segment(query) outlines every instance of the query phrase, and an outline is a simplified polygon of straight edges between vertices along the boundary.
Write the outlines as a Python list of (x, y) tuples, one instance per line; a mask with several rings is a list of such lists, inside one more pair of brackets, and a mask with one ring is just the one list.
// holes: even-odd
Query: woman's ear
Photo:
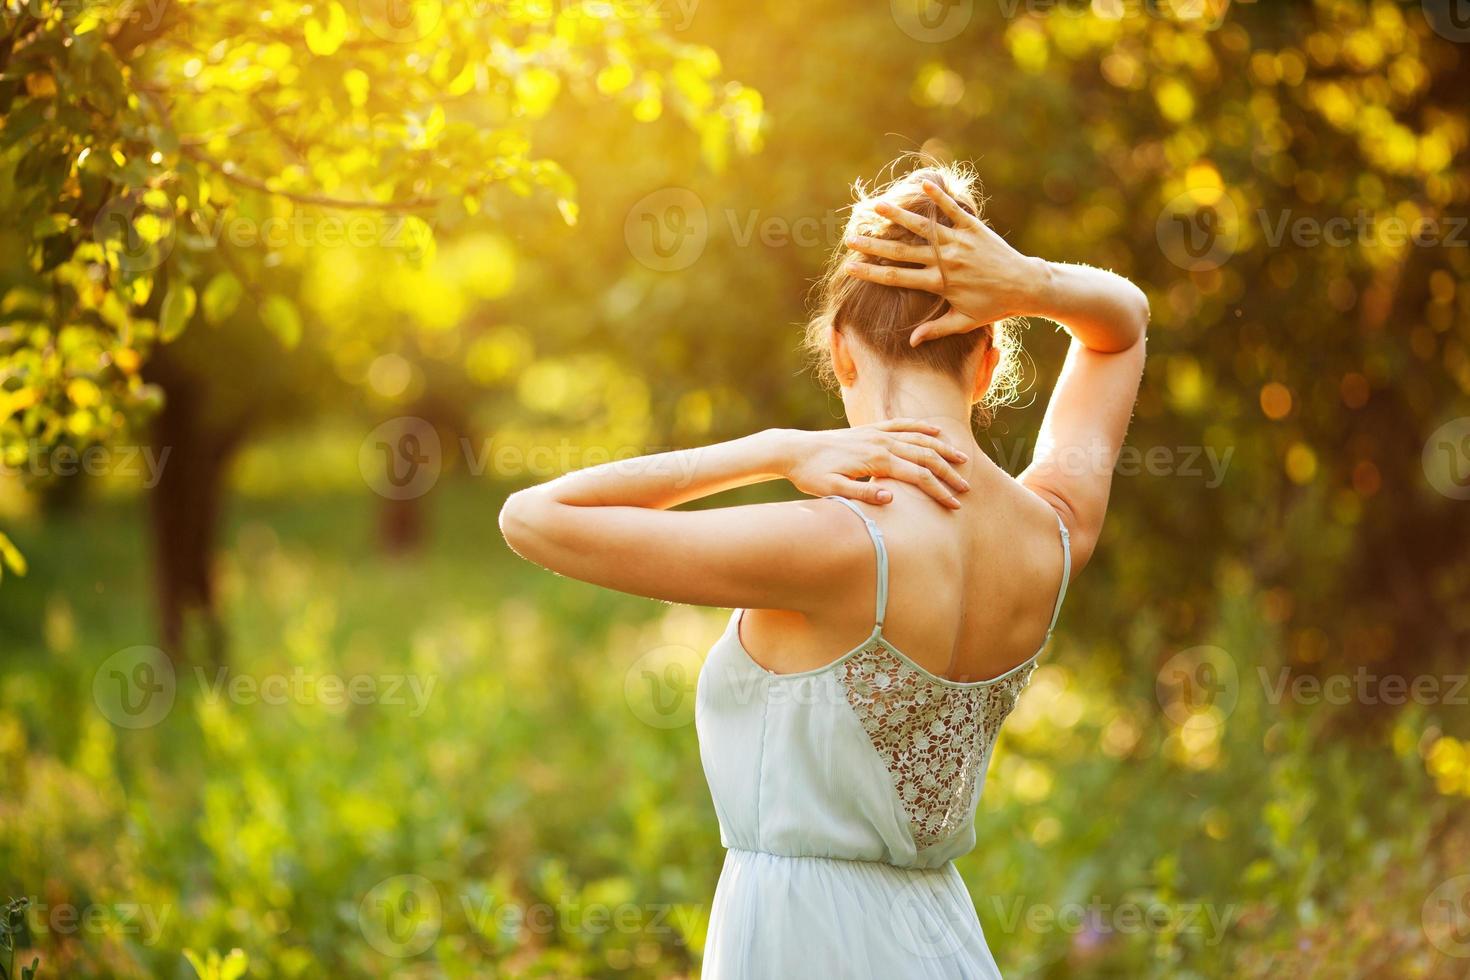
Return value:
[(970, 398), (972, 404), (980, 403), (988, 391), (1000, 358), (1000, 352), (995, 346), (992, 340), (987, 340), (977, 360)]
[(857, 382), (857, 366), (852, 354), (850, 343), (840, 330), (833, 326), (830, 332), (830, 340), (831, 354), (834, 373), (841, 386), (850, 387)]

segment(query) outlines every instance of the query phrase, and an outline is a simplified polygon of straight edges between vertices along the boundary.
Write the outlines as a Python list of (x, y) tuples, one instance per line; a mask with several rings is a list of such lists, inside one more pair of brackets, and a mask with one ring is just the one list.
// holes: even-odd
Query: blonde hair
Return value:
[(846, 274), (849, 262), (862, 261), (885, 265), (908, 265), (894, 260), (864, 255), (845, 246), (848, 236), (858, 235), (923, 246), (930, 242), (875, 212), (874, 207), (881, 200), (919, 215), (930, 224), (954, 225), (922, 189), (922, 180), (934, 182), (970, 213), (980, 218), (984, 201), (978, 195), (978, 180), (972, 168), (903, 156), (884, 169), (895, 172), (900, 164), (913, 160), (912, 169), (871, 190), (860, 180), (853, 185), (854, 203), (841, 241), (836, 248), (817, 287), (819, 299), (806, 327), (804, 344), (823, 383), (836, 387), (830, 347), (832, 331), (839, 330), (857, 338), (887, 363), (919, 365), (953, 378), (961, 378), (967, 362), (982, 341), (999, 351), (999, 360), (989, 387), (978, 406), (981, 420), (988, 423), (994, 409), (1014, 402), (1021, 383), (1019, 320), (1003, 319), (966, 333), (947, 336), (912, 346), (909, 339), (915, 327), (948, 313), (950, 302), (927, 291), (876, 284)]

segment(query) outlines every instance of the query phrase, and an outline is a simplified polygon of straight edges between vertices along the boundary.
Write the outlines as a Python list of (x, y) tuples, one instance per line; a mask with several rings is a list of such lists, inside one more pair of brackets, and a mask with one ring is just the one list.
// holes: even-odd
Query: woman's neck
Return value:
[(945, 439), (957, 447), (975, 445), (971, 423), (973, 404), (959, 384), (927, 372), (888, 371), (877, 377), (871, 377), (843, 390), (843, 400), (849, 424), (854, 427), (896, 418), (922, 419), (939, 427)]

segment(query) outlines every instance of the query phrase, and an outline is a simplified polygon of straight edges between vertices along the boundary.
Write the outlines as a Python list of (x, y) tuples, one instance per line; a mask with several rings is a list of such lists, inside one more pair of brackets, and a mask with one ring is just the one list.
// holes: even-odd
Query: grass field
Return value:
[[(457, 481), (433, 494), (429, 550), (415, 560), (385, 560), (375, 551), (373, 503), (359, 495), (235, 500), (225, 537), (221, 581), (231, 640), (229, 669), (151, 664), (130, 649), (153, 641), (141, 504), (121, 499), (22, 527), (16, 541), (34, 562), (29, 576), (0, 585), (0, 887), (31, 900), (20, 941), (44, 961), (42, 976), (192, 976), (187, 949), (205, 974), (230, 975), (229, 950), (240, 948), (250, 976), (694, 976), (722, 851), (700, 768), (692, 721), (694, 671), (726, 614), (661, 605), (554, 578), (517, 561), (499, 540), (494, 488)], [(1432, 709), (1407, 709), (1388, 725), (1363, 725), (1328, 708), (1272, 705), (1255, 668), (1277, 665), (1276, 640), (1243, 594), (1221, 596), (1216, 637), (1237, 672), (1236, 697), (1186, 713), (1156, 690), (1159, 651), (1140, 615), (1133, 665), (1089, 656), (1087, 625), (1067, 619), (1002, 739), (978, 817), (980, 846), (960, 864), (1001, 967), (1016, 976), (1456, 976), (1466, 967), (1432, 913), (1435, 886), (1466, 869), (1465, 798), (1443, 791), (1457, 764), (1438, 751), (1439, 787), (1425, 765), (1440, 723)], [(173, 704), (139, 728), (110, 691), (118, 676), (145, 677)]]

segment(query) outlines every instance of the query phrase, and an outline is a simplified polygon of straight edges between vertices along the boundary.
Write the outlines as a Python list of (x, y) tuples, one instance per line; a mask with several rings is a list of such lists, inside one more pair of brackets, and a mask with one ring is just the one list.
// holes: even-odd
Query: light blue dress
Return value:
[[(878, 570), (875, 627), (866, 642), (826, 666), (800, 673), (774, 674), (757, 665), (740, 643), (738, 609), (706, 658), (697, 683), (696, 719), (701, 755), (727, 853), (714, 898), (703, 961), (704, 980), (807, 978), (999, 978), (966, 886), (952, 862), (975, 846), (974, 814), (999, 729), (1028, 682), (1039, 654), (991, 681), (960, 683), (931, 674), (886, 641), (882, 631), (888, 591), (888, 559), (881, 531), (853, 501), (838, 498), (864, 520), (874, 544)], [(1069, 535), (1061, 525), (1064, 572), (1047, 638), (1057, 622), (1071, 567)]]

